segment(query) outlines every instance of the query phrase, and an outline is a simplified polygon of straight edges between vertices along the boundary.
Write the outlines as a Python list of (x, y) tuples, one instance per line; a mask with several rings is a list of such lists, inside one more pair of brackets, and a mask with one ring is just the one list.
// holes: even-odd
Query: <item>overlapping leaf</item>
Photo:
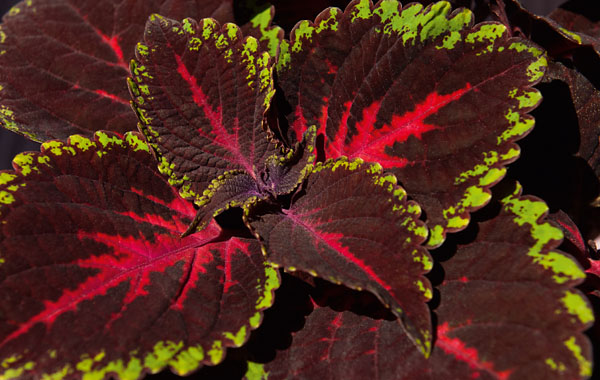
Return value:
[(280, 284), (277, 272), (265, 263), (257, 241), (240, 238), (227, 238), (214, 223), (200, 233), (181, 239), (180, 235), (186, 228), (195, 212), (191, 204), (181, 199), (157, 170), (148, 146), (138, 134), (129, 133), (123, 138), (110, 133), (97, 132), (93, 140), (73, 135), (67, 144), (52, 140), (42, 145), (42, 153), (25, 153), (14, 158), (15, 171), (0, 172), (0, 364), (0, 378), (104, 378), (110, 374), (123, 379), (137, 379), (145, 372), (156, 372), (169, 365), (175, 373), (186, 374), (204, 364), (215, 364), (221, 361), (227, 347), (242, 345), (261, 320), (261, 311), (272, 304), (272, 291)]
[(533, 118), (526, 114), (539, 103), (541, 96), (532, 86), (543, 76), (546, 64), (544, 52), (526, 41), (510, 37), (503, 24), (483, 23), (473, 27), (471, 12), (463, 9), (452, 12), (448, 2), (437, 2), (425, 8), (420, 4), (409, 4), (403, 10), (397, 1), (383, 1), (374, 6), (367, 0), (351, 2), (345, 12), (332, 8), (321, 13), (313, 23), (304, 21), (296, 26), (289, 43), (283, 42), (277, 67), (280, 85), (292, 111), (286, 116), (290, 126), (288, 137), (293, 142), (307, 126), (314, 124), (325, 137), (325, 157), (349, 156), (376, 162), (394, 173), (425, 210), (431, 234), (428, 244), (433, 247), (442, 244), (446, 231), (457, 231), (468, 226), (469, 212), (486, 204), (490, 198), (488, 189), (506, 174), (504, 166), (518, 158), (519, 148), (514, 142), (528, 133), (533, 127)]
[(115, 0), (100, 2), (77, 0), (28, 0), (20, 3), (9, 12), (0, 28), (0, 125), (38, 141), (43, 141), (54, 138), (66, 138), (72, 134), (78, 133), (90, 136), (96, 130), (105, 129), (121, 132), (136, 130), (136, 119), (130, 108), (126, 83), (129, 62), (133, 56), (134, 46), (141, 38), (146, 20), (151, 13), (157, 12), (173, 18), (196, 17), (214, 17), (223, 22), (233, 21), (232, 0), (182, 0)]
[[(581, 293), (573, 289), (585, 276), (571, 256), (555, 250), (562, 237), (560, 231), (543, 219), (548, 209), (544, 203), (534, 198), (521, 196), (519, 188), (502, 200), (500, 215), (478, 224), (475, 241), (465, 244), (459, 244), (452, 256), (443, 262), (444, 279), (439, 287), (440, 305), (435, 311), (437, 315), (437, 331), (432, 356), (427, 361), (414, 348), (396, 322), (383, 319), (374, 319), (348, 311), (338, 312), (326, 307), (318, 307), (308, 316), (303, 329), (294, 334), (291, 346), (287, 350), (279, 352), (273, 361), (249, 363), (247, 378), (276, 379), (292, 378), (297, 379), (508, 379), (581, 379), (591, 375), (591, 345), (581, 331), (589, 327), (594, 318), (588, 303)], [(513, 237), (507, 242), (505, 236)]]
[(188, 18), (181, 23), (155, 15), (150, 18), (145, 35), (145, 42), (138, 45), (136, 54), (137, 60), (132, 62), (133, 79), (129, 81), (142, 129), (159, 157), (161, 171), (170, 176), (169, 182), (179, 188), (183, 198), (194, 199), (201, 209), (189, 232), (206, 224), (212, 216), (231, 206), (242, 206), (257, 199), (292, 191), (307, 174), (305, 169), (313, 159), (312, 151), (314, 143), (314, 130), (292, 151), (282, 151), (272, 142), (265, 125), (265, 114), (273, 95), (272, 64), (268, 53), (261, 51), (254, 37), (243, 38), (238, 27), (232, 24), (225, 24), (222, 29), (213, 19), (203, 19), (198, 23)]
[(562, 6), (554, 11), (547, 17), (534, 14), (522, 6), (518, 0), (505, 0), (507, 16), (512, 28), (539, 44), (553, 57), (567, 57), (574, 51), (583, 46), (591, 47), (600, 55), (600, 42), (598, 38), (597, 20), (593, 21), (598, 15), (592, 3), (577, 0), (565, 2)]
[(364, 164), (361, 160), (349, 161), (344, 158), (317, 164), (307, 180), (302, 195), (293, 201), (289, 209), (266, 206), (252, 208), (246, 215), (247, 223), (264, 245), (268, 260), (289, 270), (300, 270), (350, 287), (366, 289), (374, 293), (400, 317), (410, 337), (424, 354), (428, 356), (431, 346), (431, 323), (429, 310), (425, 303), (432, 297), (430, 284), (422, 275), (432, 268), (431, 258), (425, 249), (419, 245), (427, 238), (427, 230), (418, 219), (421, 211), (419, 206), (412, 201), (408, 202), (404, 190), (396, 184), (394, 176), (383, 176), (379, 164)]

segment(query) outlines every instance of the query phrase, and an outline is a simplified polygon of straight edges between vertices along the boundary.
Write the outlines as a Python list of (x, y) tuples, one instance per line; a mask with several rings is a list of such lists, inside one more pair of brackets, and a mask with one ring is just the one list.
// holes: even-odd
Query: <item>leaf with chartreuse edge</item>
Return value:
[(0, 378), (106, 378), (137, 379), (145, 373), (157, 372), (168, 366), (176, 373), (185, 375), (205, 364), (214, 366), (224, 358), (226, 348), (241, 346), (260, 323), (262, 310), (270, 306), (279, 283), (279, 273), (265, 262), (258, 243), (253, 239), (231, 237), (213, 223), (200, 233), (180, 239), (195, 213), (193, 205), (179, 197), (158, 171), (149, 147), (138, 133), (128, 133), (124, 137), (108, 132), (97, 132), (93, 139), (72, 135), (68, 142), (50, 141), (42, 144), (42, 153), (23, 153), (14, 159), (15, 171), (0, 171), (0, 364)]
[(424, 275), (433, 265), (430, 255), (421, 244), (427, 237), (427, 229), (419, 219), (421, 209), (414, 201), (408, 201), (404, 189), (397, 185), (394, 175), (383, 175), (381, 165), (365, 163), (361, 159), (349, 160), (342, 158), (316, 164), (301, 191), (294, 196), (288, 209), (263, 203), (246, 210), (245, 218), (248, 225), (262, 243), (269, 261), (288, 270), (298, 270), (358, 289), (370, 290), (399, 317), (407, 333), (424, 355), (429, 355), (432, 340), (430, 312), (426, 304), (432, 297), (431, 285)]
[(121, 133), (136, 130), (136, 118), (130, 107), (126, 79), (129, 74), (129, 62), (133, 56), (135, 44), (141, 39), (147, 18), (154, 11), (173, 18), (196, 17), (213, 17), (222, 22), (233, 21), (233, 0), (119, 0), (112, 1), (54, 0), (28, 0), (19, 2), (4, 18), (0, 28), (0, 125), (37, 141), (46, 141), (52, 139), (64, 139), (73, 134), (81, 134), (91, 137), (96, 130), (109, 130)]
[(538, 199), (522, 195), (518, 185), (496, 205), (501, 209), (497, 216), (478, 223), (474, 240), (469, 243), (452, 246), (455, 242), (448, 241), (435, 255), (443, 256), (443, 281), (438, 287), (440, 304), (434, 311), (437, 317), (436, 335), (431, 356), (426, 360), (414, 346), (396, 321), (375, 318), (324, 306), (317, 292), (315, 308), (307, 318), (301, 330), (293, 334), (290, 347), (269, 361), (249, 361), (246, 379), (412, 379), (435, 380), (439, 379), (532, 380), (557, 379), (586, 379), (592, 374), (592, 349), (589, 339), (581, 332), (593, 324), (594, 314), (586, 298), (573, 287), (582, 282), (585, 275), (574, 259), (556, 249), (562, 238), (561, 231), (546, 221), (547, 206)]
[(278, 83), (290, 107), (286, 117), (289, 128), (286, 138), (295, 142), (309, 125), (317, 125), (318, 133), (324, 136), (324, 153), (326, 158), (345, 156), (378, 163), (396, 175), (409, 194), (424, 208), (430, 230), (428, 246), (433, 248), (442, 245), (447, 232), (457, 232), (467, 227), (471, 212), (484, 206), (490, 199), (490, 188), (506, 175), (505, 166), (518, 158), (520, 151), (515, 142), (531, 131), (535, 121), (527, 113), (538, 105), (542, 96), (533, 86), (542, 78), (546, 65), (545, 52), (527, 40), (512, 38), (504, 25), (490, 22), (473, 25), (473, 14), (467, 9), (452, 10), (449, 2), (441, 1), (426, 6), (413, 2), (403, 7), (397, 0), (383, 0), (374, 5), (368, 0), (355, 0), (343, 11), (333, 7), (323, 11), (313, 22), (303, 21), (297, 24), (287, 42), (283, 40), (277, 65)]

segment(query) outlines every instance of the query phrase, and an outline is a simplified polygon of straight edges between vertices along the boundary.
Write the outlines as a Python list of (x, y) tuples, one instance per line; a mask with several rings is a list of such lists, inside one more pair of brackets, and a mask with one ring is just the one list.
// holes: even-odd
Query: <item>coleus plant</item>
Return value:
[[(175, 374), (202, 378), (453, 379), (582, 379), (593, 375), (592, 343), (583, 332), (593, 325), (600, 270), (596, 260), (599, 122), (598, 17), (578, 1), (570, 1), (546, 18), (531, 14), (515, 0), (400, 3), (395, 0), (316, 1), (275, 3), (199, 0), (26, 0), (11, 9), (0, 28), (0, 125), (42, 143), (40, 152), (24, 152), (13, 159), (14, 170), (0, 172), (0, 379), (137, 379), (169, 368)], [(564, 185), (543, 178), (567, 167), (573, 180)], [(534, 196), (523, 194), (523, 186), (550, 202)]]

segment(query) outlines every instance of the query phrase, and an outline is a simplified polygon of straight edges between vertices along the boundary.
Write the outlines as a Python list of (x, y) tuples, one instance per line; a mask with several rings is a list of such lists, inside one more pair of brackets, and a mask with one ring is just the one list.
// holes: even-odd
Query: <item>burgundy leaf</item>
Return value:
[[(565, 28), (576, 33), (583, 33), (589, 36), (597, 39), (600, 38), (600, 13), (597, 8), (591, 2), (583, 0), (571, 0), (564, 3), (558, 8), (553, 11), (549, 16), (552, 19), (557, 22)], [(600, 44), (600, 41), (596, 43)]]
[(567, 242), (570, 244), (570, 249), (567, 251), (581, 262), (585, 262), (588, 256), (588, 247), (578, 227), (568, 215), (568, 214), (561, 210), (548, 215), (548, 220), (552, 221), (562, 232), (564, 236), (564, 243)]
[(558, 62), (554, 62), (549, 67), (547, 80), (559, 80), (564, 82), (568, 85), (571, 96), (571, 100), (576, 111), (580, 138), (580, 144), (576, 155), (586, 160), (595, 171), (600, 178), (600, 153), (598, 149), (600, 134), (600, 99), (600, 92), (590, 80), (579, 71), (568, 67)]
[(544, 48), (552, 58), (568, 57), (582, 46), (592, 47), (600, 55), (600, 42), (597, 34), (598, 30), (593, 20), (598, 13), (589, 9), (596, 9), (592, 5), (591, 8), (584, 6), (588, 14), (580, 14), (576, 11), (568, 11), (568, 3), (576, 3), (576, 10), (582, 2), (578, 1), (565, 3), (567, 9), (559, 8), (551, 13), (549, 17), (537, 15), (529, 11), (516, 0), (503, 0), (506, 4), (506, 14), (514, 32), (527, 37)]
[[(585, 275), (573, 259), (564, 253), (555, 250), (561, 239), (561, 232), (543, 219), (548, 209), (544, 203), (531, 197), (522, 197), (518, 190), (503, 199), (500, 215), (479, 224), (475, 240), (467, 244), (459, 244), (451, 257), (443, 262), (444, 280), (439, 287), (441, 304), (435, 311), (437, 318), (436, 336), (431, 358), (425, 359), (413, 346), (400, 326), (394, 321), (376, 319), (349, 311), (337, 311), (315, 304), (315, 309), (307, 318), (303, 328), (293, 335), (291, 346), (278, 354), (273, 361), (249, 361), (247, 378), (276, 379), (420, 379), (503, 379), (507, 380), (582, 379), (591, 375), (591, 344), (581, 331), (590, 326), (594, 318), (588, 302), (574, 287)], [(512, 236), (510, 243), (506, 241), (505, 236)]]
[(123, 138), (109, 132), (96, 132), (94, 140), (72, 135), (67, 143), (51, 141), (42, 144), (42, 153), (23, 153), (14, 159), (15, 171), (0, 171), (0, 346), (1, 378), (105, 378), (108, 374), (125, 379), (136, 379), (146, 372), (157, 372), (168, 366), (182, 376), (205, 364), (216, 364), (222, 360), (227, 347), (242, 345), (261, 320), (261, 311), (272, 304), (272, 292), (279, 284), (278, 273), (264, 261), (258, 242), (243, 238), (230, 238), (213, 223), (200, 233), (180, 239), (195, 213), (192, 203), (182, 200), (157, 170), (148, 146), (138, 134), (129, 133)]
[(263, 243), (269, 261), (290, 270), (300, 270), (353, 288), (369, 290), (375, 294), (400, 317), (410, 337), (424, 354), (428, 356), (431, 346), (431, 325), (429, 309), (425, 303), (432, 297), (430, 283), (422, 275), (431, 269), (432, 261), (426, 250), (420, 246), (427, 236), (427, 230), (419, 219), (420, 207), (412, 201), (407, 201), (405, 191), (396, 184), (394, 176), (383, 176), (379, 164), (363, 164), (362, 160), (349, 161), (344, 158), (317, 164), (308, 178), (301, 196), (294, 200), (288, 210), (265, 206), (252, 208), (245, 215), (249, 226)]
[(278, 152), (274, 144), (270, 143), (264, 125), (264, 115), (273, 95), (272, 68), (268, 53), (260, 51), (257, 40), (252, 37), (243, 38), (238, 27), (233, 24), (226, 24), (222, 27), (212, 19), (205, 19), (198, 22), (187, 18), (181, 24), (154, 14), (147, 25), (144, 42), (137, 45), (136, 60), (132, 62), (133, 79), (129, 81), (136, 111), (142, 123), (141, 128), (160, 158), (160, 171), (170, 177), (169, 182), (179, 188), (182, 196), (189, 199), (199, 199), (212, 180), (229, 171), (243, 171), (255, 179), (265, 158)]
[(223, 22), (233, 21), (232, 0), (113, 0), (100, 2), (80, 0), (28, 0), (20, 3), (9, 12), (0, 28), (0, 125), (38, 141), (44, 141), (55, 138), (66, 139), (69, 135), (77, 133), (91, 136), (95, 130), (107, 129), (121, 133), (136, 129), (136, 119), (130, 108), (126, 79), (128, 75), (129, 62), (133, 56), (135, 45), (142, 36), (146, 20), (151, 13), (157, 12), (173, 18), (194, 17), (199, 18), (212, 16)]
[(520, 148), (514, 143), (533, 128), (533, 118), (525, 113), (536, 107), (541, 98), (539, 92), (531, 87), (542, 77), (546, 64), (545, 54), (527, 41), (509, 37), (505, 26), (495, 23), (483, 23), (473, 27), (471, 11), (463, 9), (452, 12), (448, 2), (438, 2), (425, 8), (419, 4), (408, 4), (404, 9), (395, 1), (381, 2), (375, 7), (367, 0), (355, 0), (343, 13), (334, 8), (323, 11), (314, 22), (303, 21), (296, 26), (289, 42), (283, 41), (277, 68), (280, 85), (292, 111), (286, 116), (290, 126), (288, 137), (293, 142), (307, 126), (315, 124), (325, 137), (325, 154), (328, 158), (342, 155), (380, 163), (384, 168), (393, 172), (426, 212), (431, 234), (427, 245), (434, 247), (443, 243), (446, 232), (464, 229), (469, 223), (469, 212), (485, 205), (490, 200), (489, 188), (506, 175), (504, 166), (518, 158)]

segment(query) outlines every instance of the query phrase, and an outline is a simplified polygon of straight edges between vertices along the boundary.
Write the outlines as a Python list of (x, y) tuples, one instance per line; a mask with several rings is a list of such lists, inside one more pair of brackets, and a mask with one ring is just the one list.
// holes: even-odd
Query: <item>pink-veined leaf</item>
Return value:
[(437, 247), (443, 242), (446, 232), (463, 230), (469, 223), (469, 212), (484, 206), (490, 199), (489, 188), (506, 174), (505, 165), (517, 159), (520, 148), (514, 143), (533, 128), (533, 118), (525, 113), (536, 107), (541, 98), (540, 93), (531, 87), (543, 76), (546, 60), (544, 52), (525, 40), (510, 38), (503, 24), (485, 23), (472, 26), (473, 14), (467, 9), (452, 11), (448, 2), (438, 2), (425, 7), (415, 3), (403, 7), (396, 1), (379, 2), (375, 7), (369, 0), (355, 0), (344, 12), (332, 7), (320, 14), (314, 22), (304, 21), (296, 25), (289, 42), (283, 41), (277, 67), (279, 85), (290, 105), (288, 138), (294, 142), (307, 126), (314, 124), (325, 137), (325, 156), (329, 158), (342, 155), (380, 163), (387, 170), (392, 171), (407, 190), (425, 210), (430, 231), (429, 247)]
[(181, 23), (155, 15), (148, 22), (144, 42), (137, 45), (136, 61), (131, 62), (133, 77), (129, 82), (142, 129), (159, 157), (161, 172), (169, 176), (169, 182), (178, 188), (184, 198), (193, 199), (201, 209), (186, 234), (201, 228), (224, 209), (291, 192), (306, 176), (314, 159), (313, 151), (315, 132), (307, 131), (305, 139), (291, 150), (277, 147), (266, 127), (265, 113), (274, 94), (271, 59), (268, 53), (261, 51), (257, 40), (252, 37), (243, 38), (240, 29), (231, 23), (222, 27), (212, 19), (203, 19), (199, 23), (187, 18)]
[[(572, 257), (556, 250), (562, 236), (560, 231), (544, 220), (548, 207), (536, 198), (521, 195), (518, 186), (513, 193), (502, 199), (500, 214), (478, 224), (474, 241), (457, 245), (442, 262), (444, 278), (439, 288), (440, 304), (434, 311), (437, 316), (437, 326), (432, 355), (426, 360), (415, 348), (395, 321), (374, 318), (323, 306), (317, 293), (315, 309), (307, 318), (303, 328), (293, 335), (290, 348), (280, 351), (272, 361), (252, 361), (248, 363), (247, 379), (375, 379), (421, 380), (462, 379), (502, 380), (585, 379), (591, 375), (592, 352), (590, 342), (581, 332), (592, 324), (594, 316), (586, 298), (574, 288), (584, 277), (584, 273)], [(508, 235), (512, 237), (509, 243), (504, 237)]]
[(0, 28), (0, 125), (38, 141), (44, 141), (55, 138), (64, 139), (75, 133), (91, 136), (95, 130), (106, 129), (122, 133), (136, 129), (136, 119), (131, 110), (126, 82), (128, 76), (129, 62), (133, 56), (135, 45), (143, 35), (144, 26), (149, 15), (155, 11), (173, 18), (196, 17), (214, 17), (223, 22), (233, 21), (232, 0), (113, 0), (100, 2), (81, 0), (27, 0), (16, 5), (5, 17)]
[(383, 176), (380, 164), (365, 164), (359, 159), (352, 161), (337, 159), (317, 164), (304, 185), (301, 195), (294, 199), (288, 210), (265, 204), (249, 208), (245, 215), (246, 222), (263, 244), (268, 261), (290, 270), (300, 270), (353, 288), (369, 290), (379, 297), (401, 320), (408, 334), (424, 355), (428, 355), (431, 348), (431, 327), (430, 312), (426, 304), (432, 297), (431, 285), (423, 275), (431, 269), (432, 261), (427, 251), (420, 244), (427, 238), (427, 230), (418, 218), (421, 211), (416, 203), (409, 201), (403, 189), (397, 185), (394, 175)]
[(157, 152), (162, 172), (170, 176), (170, 183), (180, 188), (184, 198), (199, 198), (210, 182), (219, 175), (231, 170), (241, 170), (256, 178), (256, 169), (265, 157), (276, 152), (275, 145), (270, 143), (264, 125), (264, 115), (273, 95), (272, 66), (268, 53), (260, 51), (257, 40), (252, 37), (243, 38), (238, 27), (233, 24), (226, 24), (222, 27), (213, 19), (204, 19), (198, 22), (187, 18), (181, 23), (153, 14), (147, 25), (143, 42), (138, 44), (136, 51), (136, 60), (132, 61), (131, 69), (133, 76), (129, 81), (135, 108), (141, 122), (141, 127), (150, 144)]
[(14, 159), (15, 171), (0, 171), (0, 364), (0, 378), (104, 378), (110, 375), (125, 379), (136, 379), (148, 372), (157, 372), (168, 366), (182, 376), (206, 364), (217, 364), (224, 358), (226, 347), (241, 346), (261, 321), (261, 311), (272, 304), (272, 292), (279, 284), (278, 272), (265, 262), (258, 243), (253, 239), (230, 237), (214, 223), (201, 232), (185, 238), (179, 238), (196, 213), (193, 205), (179, 197), (158, 171), (148, 146), (139, 134), (127, 133), (124, 137), (108, 132), (96, 132), (94, 140), (77, 135), (69, 137), (69, 142), (50, 141), (42, 144), (42, 153), (23, 153)]

